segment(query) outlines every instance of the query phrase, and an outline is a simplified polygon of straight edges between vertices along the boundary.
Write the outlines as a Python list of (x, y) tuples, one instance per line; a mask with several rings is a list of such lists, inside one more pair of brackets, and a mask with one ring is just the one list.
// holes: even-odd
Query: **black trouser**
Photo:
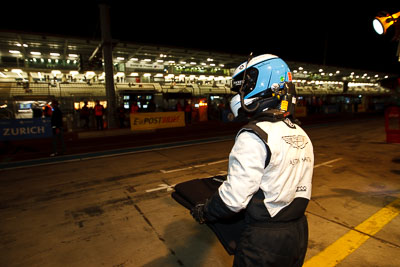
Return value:
[(95, 116), (96, 118), (96, 126), (98, 130), (103, 130), (104, 126), (103, 128), (103, 116)]
[(53, 152), (54, 154), (58, 153), (58, 143), (62, 144), (61, 145), (61, 149), (60, 153), (62, 154), (65, 153), (65, 145), (63, 133), (63, 128), (61, 127), (59, 128), (53, 128), (52, 142)]
[(306, 254), (308, 239), (308, 226), (306, 217), (304, 216), (299, 219), (288, 222), (274, 222), (252, 223), (248, 224), (242, 233), (235, 255), (233, 266), (255, 266), (259, 267), (264, 266), (277, 266), (281, 267), (302, 266)]

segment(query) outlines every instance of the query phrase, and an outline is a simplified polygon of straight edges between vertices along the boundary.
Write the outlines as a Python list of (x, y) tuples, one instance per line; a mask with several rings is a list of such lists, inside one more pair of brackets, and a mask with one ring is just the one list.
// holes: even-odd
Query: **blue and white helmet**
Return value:
[(296, 101), (294, 85), (292, 83), (292, 75), (288, 66), (283, 60), (276, 56), (271, 54), (264, 54), (248, 60), (236, 68), (232, 77), (232, 86), (231, 90), (239, 93), (233, 97), (231, 101), (231, 109), (236, 118), (241, 108), (248, 113), (274, 109), (278, 109), (286, 113), (294, 113), (294, 105)]

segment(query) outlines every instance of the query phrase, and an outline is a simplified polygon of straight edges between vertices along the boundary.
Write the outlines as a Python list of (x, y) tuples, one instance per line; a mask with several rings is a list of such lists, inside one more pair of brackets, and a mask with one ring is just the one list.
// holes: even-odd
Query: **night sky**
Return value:
[[(353, 8), (332, 7), (328, 4), (321, 8), (305, 6), (296, 7), (283, 2), (281, 9), (248, 2), (239, 2), (233, 5), (227, 2), (218, 6), (204, 2), (160, 3), (149, 1), (141, 3), (129, 4), (125, 1), (119, 4), (115, 1), (111, 1), (111, 19), (112, 37), (116, 40), (164, 46), (177, 46), (181, 48), (192, 48), (218, 52), (224, 52), (247, 55), (252, 51), (256, 55), (266, 53), (275, 54), (288, 61), (296, 61), (335, 66), (396, 73), (400, 73), (400, 64), (396, 58), (397, 42), (392, 41), (395, 27), (391, 27), (386, 35), (380, 36), (373, 31), (372, 20), (379, 11), (398, 12), (400, 8), (382, 8), (368, 7), (359, 9)], [(20, 7), (10, 6), (9, 10), (15, 10), (12, 17), (1, 17), (0, 29), (83, 37), (90, 39), (101, 39), (98, 5), (93, 0), (91, 5), (82, 0), (80, 4), (56, 3), (50, 5), (24, 4)]]

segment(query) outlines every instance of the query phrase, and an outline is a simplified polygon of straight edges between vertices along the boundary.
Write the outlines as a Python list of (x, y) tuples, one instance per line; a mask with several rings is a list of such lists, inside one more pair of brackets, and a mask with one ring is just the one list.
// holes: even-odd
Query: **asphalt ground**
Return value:
[[(85, 153), (74, 153), (54, 158), (35, 158), (45, 162), (8, 161), (4, 167), (0, 172), (0, 261), (3, 266), (231, 266), (233, 257), (228, 255), (209, 228), (198, 224), (192, 219), (187, 210), (174, 201), (170, 195), (175, 184), (191, 179), (226, 174), (228, 155), (233, 144), (233, 132), (226, 134), (175, 140), (107, 150), (96, 150)], [(380, 116), (374, 116), (303, 125), (314, 145), (315, 157), (312, 198), (306, 212), (309, 223), (309, 240), (305, 266), (400, 266), (400, 205), (400, 145), (385, 143), (384, 119)]]

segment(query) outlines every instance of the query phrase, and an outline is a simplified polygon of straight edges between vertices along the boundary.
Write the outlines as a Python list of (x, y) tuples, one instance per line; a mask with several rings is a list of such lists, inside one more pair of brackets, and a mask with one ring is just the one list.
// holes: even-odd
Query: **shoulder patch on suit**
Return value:
[(241, 132), (246, 131), (250, 131), (254, 133), (266, 144), (268, 143), (268, 134), (261, 129), (260, 127), (253, 123), (250, 123), (246, 125), (239, 131)]
[(285, 118), (283, 121), (287, 126), (293, 129), (296, 129), (296, 127), (294, 123), (288, 118)]

